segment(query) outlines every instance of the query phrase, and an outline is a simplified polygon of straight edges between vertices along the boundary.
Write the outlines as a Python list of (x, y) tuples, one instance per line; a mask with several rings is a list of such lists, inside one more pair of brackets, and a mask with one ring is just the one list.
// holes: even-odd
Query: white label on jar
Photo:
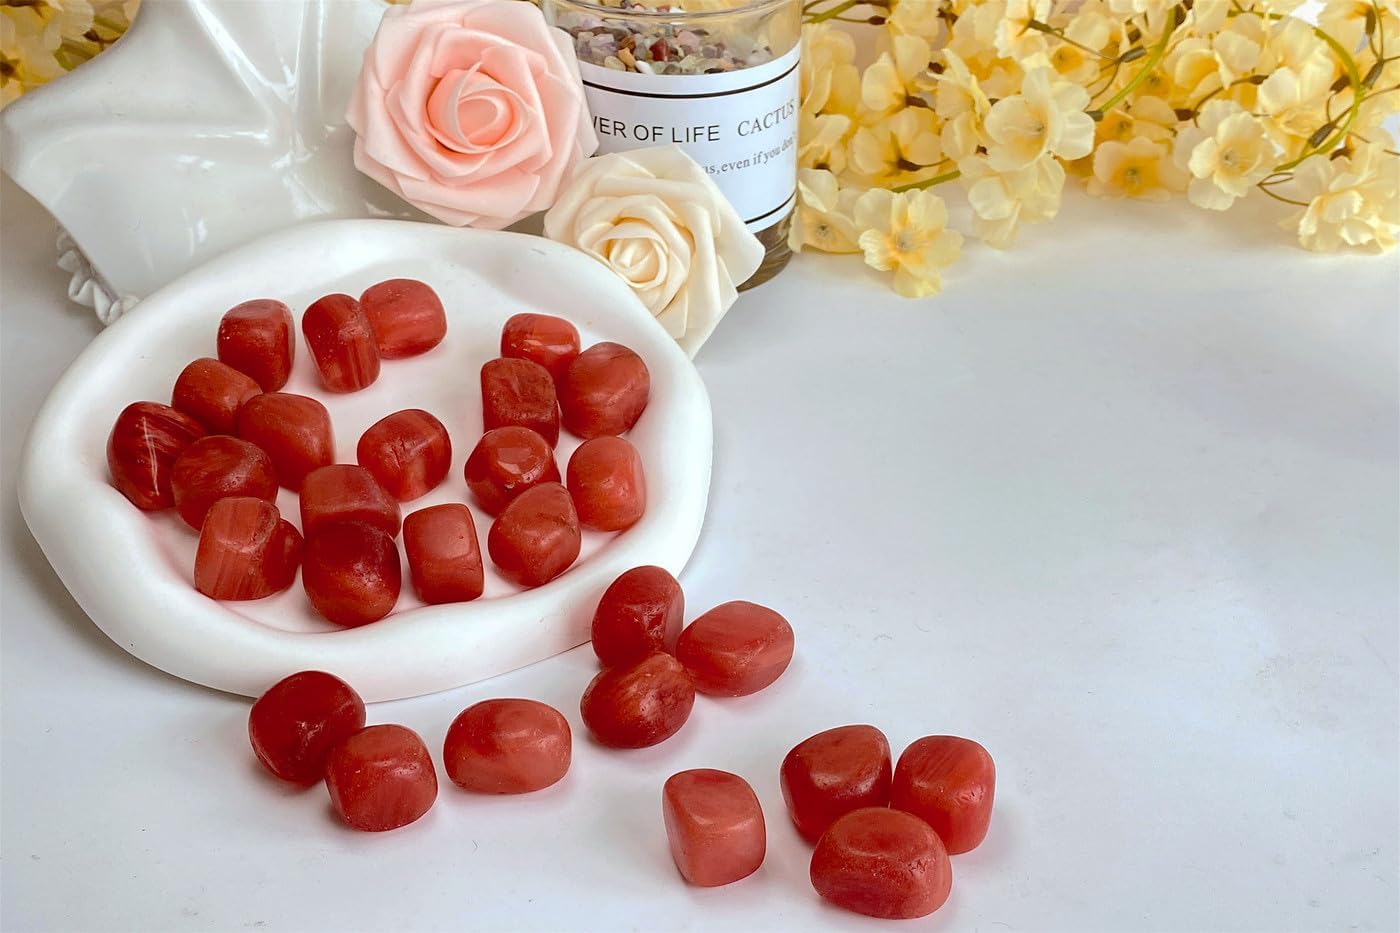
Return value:
[(653, 75), (611, 69), (581, 61), (579, 65), (601, 154), (674, 143), (680, 145), (712, 178), (753, 232), (768, 228), (784, 216), (795, 201), (800, 46), (764, 65), (730, 72), (695, 75)]

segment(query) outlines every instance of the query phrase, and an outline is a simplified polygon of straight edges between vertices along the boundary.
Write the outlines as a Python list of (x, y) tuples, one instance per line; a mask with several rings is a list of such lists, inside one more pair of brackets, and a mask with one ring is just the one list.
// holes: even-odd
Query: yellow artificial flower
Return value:
[(1228, 85), (1253, 73), (1258, 66), (1267, 40), (1268, 31), (1266, 20), (1257, 14), (1251, 13), (1230, 18), (1224, 28), (1212, 38), (1211, 44), (1216, 60), (1220, 79), (1223, 85)]
[(931, 53), (929, 43), (923, 39), (907, 35), (893, 35), (891, 39), (891, 47), (866, 69), (861, 81), (861, 99), (866, 110), (875, 118), (887, 116), (907, 106), (909, 99), (918, 97), (933, 88), (933, 78), (929, 68)]
[(803, 112), (799, 118), (799, 144), (798, 157), (799, 165), (805, 168), (827, 169), (838, 174), (845, 171), (848, 159), (847, 153), (853, 121), (843, 114), (819, 114), (814, 116)]
[(860, 192), (854, 189), (840, 187), (835, 175), (830, 171), (803, 169), (798, 172), (798, 207), (789, 233), (789, 246), (796, 253), (808, 246), (829, 253), (851, 253), (860, 251), (852, 212)]
[(1283, 67), (1299, 72), (1319, 62), (1331, 69), (1335, 69), (1328, 46), (1307, 23), (1294, 17), (1289, 17), (1278, 22), (1268, 35), (1257, 71), (1263, 75)]
[(1395, 28), (1400, 19), (1400, 5), (1394, 0), (1378, 0), (1374, 6), (1371, 0), (1327, 0), (1318, 17), (1318, 26), (1335, 39), (1345, 48), (1353, 52), (1361, 48), (1366, 39), (1365, 29), (1368, 22), (1374, 20), (1376, 29)]
[(826, 23), (804, 25), (802, 33), (802, 56), (800, 70), (800, 83), (802, 90), (802, 108), (804, 113), (839, 113), (854, 117), (859, 104), (860, 92), (860, 72), (854, 64), (855, 54), (854, 41), (849, 34)]
[(1274, 70), (1258, 88), (1257, 105), (1266, 117), (1265, 124), (1278, 143), (1293, 152), (1317, 128), (1326, 122), (1326, 103), (1334, 77), (1330, 61), (1312, 59), (1299, 70), (1283, 67)]
[(1282, 222), (1286, 229), (1295, 229), (1303, 247), (1316, 251), (1335, 251), (1344, 245), (1369, 247), (1381, 252), (1393, 248), (1400, 233), (1400, 157), (1385, 153), (1381, 144), (1362, 145), (1352, 155), (1335, 158), (1320, 154), (1310, 157), (1297, 167), (1294, 176), (1298, 198), (1308, 205)]
[(991, 141), (988, 147), (988, 161), (993, 169), (1000, 172), (1023, 168), (1048, 153), (1066, 159), (1079, 159), (1091, 152), (1094, 136), (1094, 122), (1084, 111), (1089, 103), (1089, 96), (1082, 86), (1062, 81), (1052, 81), (1053, 70), (1043, 66), (1027, 73), (1019, 94), (999, 100), (991, 108), (985, 121), (987, 134)]
[(1098, 196), (1114, 198), (1129, 197), (1151, 200), (1167, 200), (1172, 193), (1182, 191), (1186, 186), (1186, 173), (1171, 160), (1168, 146), (1139, 135), (1127, 143), (1105, 142), (1095, 151), (1093, 161), (1093, 174), (1088, 181), (1088, 193)]
[(886, 20), (889, 28), (894, 34), (918, 37), (932, 44), (938, 40), (942, 27), (939, 14), (944, 4), (943, 0), (892, 0), (893, 4)]
[(899, 186), (920, 180), (926, 169), (939, 161), (942, 156), (937, 119), (932, 110), (912, 107), (900, 111), (871, 126), (858, 128), (851, 142), (849, 151), (851, 168), (871, 182), (883, 186)]
[(893, 286), (896, 292), (907, 297), (921, 297), (936, 294), (942, 290), (941, 270), (952, 264), (960, 255), (962, 236), (947, 228), (947, 212), (943, 200), (929, 191), (917, 189), (898, 193), (874, 187), (860, 195), (854, 206), (855, 227), (861, 231), (858, 240), (867, 264), (878, 270), (894, 272)]
[(1050, 14), (1050, 0), (1006, 0), (1005, 12), (996, 29), (993, 45), (997, 52), (1028, 67), (1044, 64), (1049, 44), (1045, 34), (1033, 28), (1033, 24), (1045, 24)]
[(1085, 49), (1102, 50), (1107, 47), (1112, 37), (1111, 21), (1097, 7), (1086, 5), (1064, 26), (1065, 38), (1070, 41), (1058, 42), (1049, 54), (1049, 64), (1061, 78), (1082, 86), (1090, 85), (1098, 78), (1103, 60)]
[(1174, 110), (1161, 98), (1146, 96), (1137, 99), (1125, 107), (1118, 108), (1106, 114), (1096, 127), (1096, 143), (1111, 141), (1126, 142), (1136, 137), (1145, 137), (1157, 142), (1168, 143), (1174, 136), (1179, 120)]
[(977, 79), (983, 91), (993, 98), (1008, 96), (1019, 89), (1024, 71), (1016, 61), (1002, 57), (995, 51), (995, 37), (1005, 11), (1005, 0), (983, 0), (962, 12), (954, 24), (945, 50), (957, 55)]
[(1193, 204), (1206, 209), (1225, 210), (1270, 173), (1277, 160), (1277, 154), (1262, 121), (1233, 101), (1213, 100), (1206, 104), (1194, 125), (1188, 123), (1177, 137), (1174, 156), (1178, 166), (1187, 170), (1193, 176), (1188, 188), (1188, 197)]
[(1063, 165), (1054, 157), (1046, 155), (1025, 167), (1011, 172), (997, 172), (983, 159), (969, 160), (964, 170), (964, 178), (971, 182), (967, 190), (968, 200), (974, 214), (973, 225), (980, 238), (994, 248), (1005, 248), (1013, 242), (1022, 223), (1043, 221), (1052, 218), (1058, 213), (1066, 175)]
[(1113, 13), (1126, 17), (1145, 16), (1152, 22), (1154, 31), (1164, 19), (1167, 13), (1175, 4), (1176, 0), (1108, 0), (1108, 6)]
[(0, 6), (0, 107), (6, 106), (24, 93), (64, 73), (54, 56), (59, 43), (58, 33), (47, 28), (47, 24), (34, 7), (5, 6)]
[(935, 95), (935, 112), (944, 122), (941, 141), (944, 152), (956, 161), (969, 157), (985, 142), (984, 122), (991, 106), (977, 79), (960, 56), (950, 49), (943, 49), (944, 70), (937, 76)]

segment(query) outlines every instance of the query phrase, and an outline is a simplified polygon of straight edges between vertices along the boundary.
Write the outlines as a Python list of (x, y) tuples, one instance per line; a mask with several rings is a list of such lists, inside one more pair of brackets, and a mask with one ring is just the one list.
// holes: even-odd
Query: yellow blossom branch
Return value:
[(1296, 167), (1312, 155), (1331, 151), (1346, 135), (1359, 113), (1360, 107), (1367, 95), (1356, 63), (1352, 56), (1337, 40), (1321, 29), (1314, 27), (1314, 32), (1335, 51), (1340, 60), (1353, 90), (1353, 101), (1342, 123), (1338, 126), (1337, 131), (1311, 149), (1306, 149), (1299, 157), (1276, 168), (1274, 172), (1286, 172)]
[(1104, 113), (1114, 108), (1125, 99), (1153, 72), (1164, 56), (1170, 39), (1182, 21), (1178, 17), (1178, 10), (1173, 8), (1170, 24), (1163, 29), (1163, 33), (1155, 44), (1148, 59), (1143, 68), (1134, 75), (1125, 86), (1112, 96), (1109, 100), (1092, 112), (1091, 116), (1097, 114), (1096, 119), (1100, 119)]

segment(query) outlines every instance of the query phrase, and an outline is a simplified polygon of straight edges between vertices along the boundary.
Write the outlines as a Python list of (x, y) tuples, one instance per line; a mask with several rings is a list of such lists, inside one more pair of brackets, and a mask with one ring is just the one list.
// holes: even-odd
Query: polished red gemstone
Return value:
[(497, 515), (520, 493), (542, 483), (558, 483), (561, 479), (552, 447), (535, 431), (521, 426), (507, 426), (486, 432), (468, 457), (464, 470), (466, 482), (475, 499), (488, 514)]
[(277, 477), (270, 457), (258, 447), (241, 439), (225, 435), (215, 435), (202, 438), (189, 445), (172, 466), (171, 487), (175, 506), (183, 519), (194, 528), (200, 528), (209, 509), (217, 500), (232, 496), (252, 497), (275, 503), (278, 489)]
[(437, 604), (468, 601), (481, 597), (484, 587), (484, 567), (471, 511), (463, 504), (449, 503), (418, 510), (407, 516), (403, 523), (403, 540), (412, 583), (420, 599), (429, 604)]
[(602, 745), (618, 748), (638, 748), (656, 745), (675, 734), (687, 721), (694, 704), (695, 690), (688, 675), (676, 659), (668, 654), (656, 653), (630, 665), (607, 668), (599, 673), (586, 688), (580, 703), (582, 717), (590, 732)]
[(307, 474), (334, 461), (335, 444), (329, 412), (319, 401), (305, 396), (275, 392), (266, 392), (251, 399), (240, 409), (237, 419), (238, 436), (263, 449), (271, 457), (280, 485), (295, 491), (299, 490)]
[(890, 803), (892, 807), (911, 813), (928, 823), (941, 838), (949, 854), (961, 854), (976, 848), (986, 836), (992, 814), (995, 786), (995, 765), (988, 751), (976, 741), (960, 737), (939, 735), (920, 738), (907, 747), (900, 757), (894, 772)]
[(553, 785), (565, 776), (571, 764), (571, 731), (565, 718), (554, 707), (529, 699), (500, 698), (479, 702), (460, 713), (448, 729), (443, 754), (446, 773), (453, 782), (470, 791), (491, 794), (519, 794), (533, 792)]
[(500, 352), (501, 357), (528, 359), (544, 367), (556, 382), (561, 379), (568, 366), (580, 351), (580, 336), (575, 326), (567, 320), (546, 314), (520, 313), (508, 319), (502, 330)]
[(616, 436), (601, 436), (586, 441), (578, 447), (570, 459), (567, 468), (567, 486), (573, 499), (582, 525), (599, 531), (619, 531), (630, 527), (642, 517), (646, 504), (646, 487), (641, 457), (629, 441)]
[(308, 349), (320, 375), (323, 387), (333, 392), (352, 392), (367, 387), (378, 378), (380, 371), (380, 357), (369, 321), (355, 299), (348, 295), (336, 293), (324, 296), (311, 304), (303, 314), (301, 325)]
[(766, 829), (760, 803), (749, 783), (736, 774), (712, 769), (694, 769), (673, 774), (663, 785), (663, 817), (672, 856), (683, 878), (693, 885), (709, 887), (729, 884), (751, 875), (763, 862), (766, 851)]
[(107, 441), (106, 453), (113, 486), (143, 511), (169, 508), (174, 502), (171, 484), (173, 463), (191, 443), (205, 435), (205, 430), (196, 420), (172, 407), (153, 402), (136, 402), (129, 405), (118, 415)]
[(430, 809), (437, 795), (437, 778), (428, 750), (418, 734), (401, 725), (386, 724), (369, 726), (343, 739), (331, 751), (327, 761), (325, 780), (333, 809), (351, 828), (372, 832), (392, 830), (416, 821)]
[(446, 335), (447, 321), (442, 301), (431, 287), (418, 280), (400, 278), (387, 280), (371, 286), (360, 296), (360, 305), (371, 326), (380, 356), (385, 359), (396, 359), (421, 354), (438, 345)]
[(512, 581), (528, 587), (539, 586), (559, 576), (575, 562), (581, 550), (581, 529), (571, 500), (566, 489), (558, 483), (546, 483), (532, 488), (517, 496), (496, 519), (488, 533), (488, 552), (501, 573)]
[(436, 417), (421, 409), (409, 409), (390, 414), (369, 427), (359, 440), (357, 447), (357, 462), (369, 471), (390, 495), (402, 502), (418, 498), (435, 488), (442, 482), (451, 466), (452, 448), (447, 429)]
[(178, 377), (173, 388), (171, 406), (198, 420), (209, 432), (217, 434), (231, 434), (235, 432), (235, 417), (242, 404), (263, 390), (253, 378), (216, 359), (200, 358), (188, 364)]
[(603, 664), (610, 666), (630, 663), (657, 652), (673, 653), (683, 623), (684, 596), (680, 585), (669, 572), (657, 566), (642, 566), (624, 572), (605, 590), (594, 613), (591, 629), (591, 642), (596, 655)]
[(634, 425), (647, 405), (650, 391), (649, 371), (643, 359), (630, 349), (617, 343), (603, 342), (594, 345), (573, 360), (559, 385), (558, 394), (564, 426), (574, 434), (586, 438), (624, 433)]
[(341, 679), (322, 671), (304, 671), (285, 678), (267, 690), (252, 706), (248, 722), (249, 738), (257, 759), (277, 777), (290, 782), (309, 785), (324, 778), (328, 757), (333, 745), (364, 727), (365, 706), (358, 694)]
[(929, 915), (945, 903), (951, 890), (952, 872), (947, 853), (937, 834), (924, 821), (900, 811), (883, 808), (865, 808), (848, 813), (836, 821), (817, 843), (810, 865), (810, 879), (819, 895), (847, 910), (881, 919), (911, 919)]
[(199, 592), (218, 600), (249, 600), (262, 598), (287, 589), (294, 580), (303, 555), (303, 538), (292, 524), (281, 518), (276, 506), (266, 500), (248, 497), (230, 497), (217, 500), (209, 509), (202, 524), (195, 560), (194, 583)]
[(559, 412), (554, 382), (546, 369), (530, 360), (500, 358), (488, 361), (482, 368), (480, 378), (483, 403), (484, 427), (486, 431), (509, 425), (517, 425), (533, 429), (552, 447), (557, 443), (559, 432)]
[(751, 602), (731, 601), (704, 613), (683, 630), (677, 644), (676, 656), (686, 668), (700, 692), (725, 696), (743, 696), (762, 690), (780, 677), (790, 663), (794, 648), (794, 634), (788, 622), (777, 612)]
[(307, 538), (302, 577), (307, 596), (318, 613), (333, 624), (350, 627), (368, 624), (387, 616), (395, 606), (401, 590), (401, 568), (398, 550), (393, 537), (378, 528), (359, 522), (341, 522), (325, 526)]
[(399, 505), (375, 480), (368, 470), (355, 465), (333, 464), (316, 469), (307, 475), (300, 490), (301, 527), (307, 537), (313, 537), (324, 527), (335, 523), (348, 521), (368, 524), (391, 536), (398, 536), (401, 519)]
[(780, 770), (781, 789), (789, 813), (800, 834), (810, 843), (815, 843), (838, 818), (849, 812), (866, 807), (881, 807), (889, 805), (891, 780), (891, 752), (887, 739), (879, 729), (869, 725), (848, 725), (820, 732), (798, 744), (785, 757)]
[(284, 303), (271, 299), (254, 299), (235, 306), (223, 315), (217, 334), (217, 353), (219, 360), (254, 379), (264, 391), (271, 392), (281, 389), (289, 380), (295, 353), (295, 338), (291, 311)]

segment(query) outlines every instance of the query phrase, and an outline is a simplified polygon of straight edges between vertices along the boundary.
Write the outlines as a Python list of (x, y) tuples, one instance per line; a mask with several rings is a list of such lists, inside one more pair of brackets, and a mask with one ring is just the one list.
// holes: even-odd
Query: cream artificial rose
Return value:
[(582, 164), (545, 217), (545, 236), (586, 252), (621, 276), (688, 355), (693, 356), (737, 297), (737, 287), (759, 268), (766, 251), (703, 169), (676, 145), (597, 156)]

